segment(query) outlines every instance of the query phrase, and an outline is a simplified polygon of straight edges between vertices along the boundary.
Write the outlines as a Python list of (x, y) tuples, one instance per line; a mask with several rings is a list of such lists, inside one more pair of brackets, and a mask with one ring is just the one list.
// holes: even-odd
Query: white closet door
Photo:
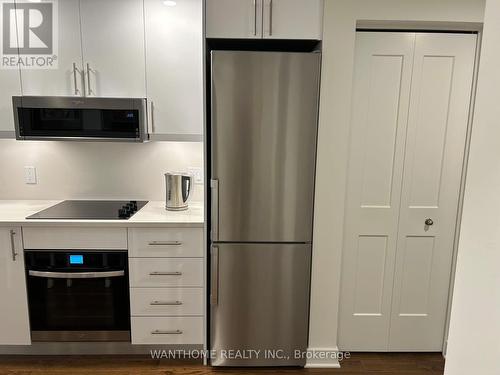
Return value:
[[(416, 41), (407, 139), (398, 238), (389, 351), (441, 351), (443, 342), (458, 204), (471, 94), (476, 45), (476, 36), (461, 34), (417, 34)], [(425, 219), (431, 219), (434, 225), (425, 225)]]
[(362, 33), (357, 34), (356, 44), (351, 127), (351, 139), (345, 228), (345, 238), (342, 271), (342, 285), (340, 306), (339, 347), (343, 350), (361, 351), (366, 350), (387, 350), (390, 319), (392, 291), (404, 154), (415, 34), (407, 33)]

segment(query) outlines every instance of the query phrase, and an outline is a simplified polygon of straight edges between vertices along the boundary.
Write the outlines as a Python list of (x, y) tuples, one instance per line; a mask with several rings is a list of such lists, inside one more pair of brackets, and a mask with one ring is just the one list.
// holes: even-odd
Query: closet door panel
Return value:
[(416, 35), (415, 53), (402, 193), (390, 335), (390, 351), (441, 351), (442, 347), (450, 283), (450, 277), (464, 155), (469, 114), (476, 45), (476, 35), (458, 34), (421, 34)]
[(362, 32), (357, 34), (352, 109), (347, 205), (346, 209), (340, 309), (339, 346), (341, 350), (387, 350), (398, 221), (403, 166), (404, 144), (406, 133), (415, 33), (372, 33)]

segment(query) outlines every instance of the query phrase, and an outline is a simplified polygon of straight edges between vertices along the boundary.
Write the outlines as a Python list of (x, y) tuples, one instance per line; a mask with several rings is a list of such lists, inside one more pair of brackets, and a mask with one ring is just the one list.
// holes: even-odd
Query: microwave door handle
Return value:
[(28, 273), (29, 276), (44, 278), (70, 279), (90, 279), (105, 278), (120, 277), (126, 275), (124, 270), (117, 271), (97, 272), (55, 272), (41, 271), (29, 270)]

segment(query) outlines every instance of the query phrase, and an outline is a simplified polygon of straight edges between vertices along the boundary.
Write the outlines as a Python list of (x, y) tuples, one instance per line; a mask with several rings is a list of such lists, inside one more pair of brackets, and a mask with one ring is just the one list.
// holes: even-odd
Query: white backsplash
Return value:
[[(153, 142), (141, 144), (122, 143), (27, 141), (5, 140), (0, 140), (0, 199), (129, 199), (164, 200), (165, 192), (164, 173), (168, 171), (186, 171), (191, 167), (203, 167), (203, 144), (194, 142)], [(35, 166), (38, 184), (34, 185), (25, 183), (24, 166)], [(203, 200), (203, 185), (196, 184), (193, 199), (197, 201)]]

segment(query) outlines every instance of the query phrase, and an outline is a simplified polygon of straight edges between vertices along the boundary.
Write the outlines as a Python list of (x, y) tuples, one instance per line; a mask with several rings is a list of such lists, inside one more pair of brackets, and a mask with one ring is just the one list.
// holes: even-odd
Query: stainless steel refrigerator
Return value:
[(308, 342), (308, 332), (313, 211), (321, 54), (315, 53), (212, 51), (211, 56), (211, 194), (210, 347), (215, 356), (210, 363), (215, 366), (303, 366)]

